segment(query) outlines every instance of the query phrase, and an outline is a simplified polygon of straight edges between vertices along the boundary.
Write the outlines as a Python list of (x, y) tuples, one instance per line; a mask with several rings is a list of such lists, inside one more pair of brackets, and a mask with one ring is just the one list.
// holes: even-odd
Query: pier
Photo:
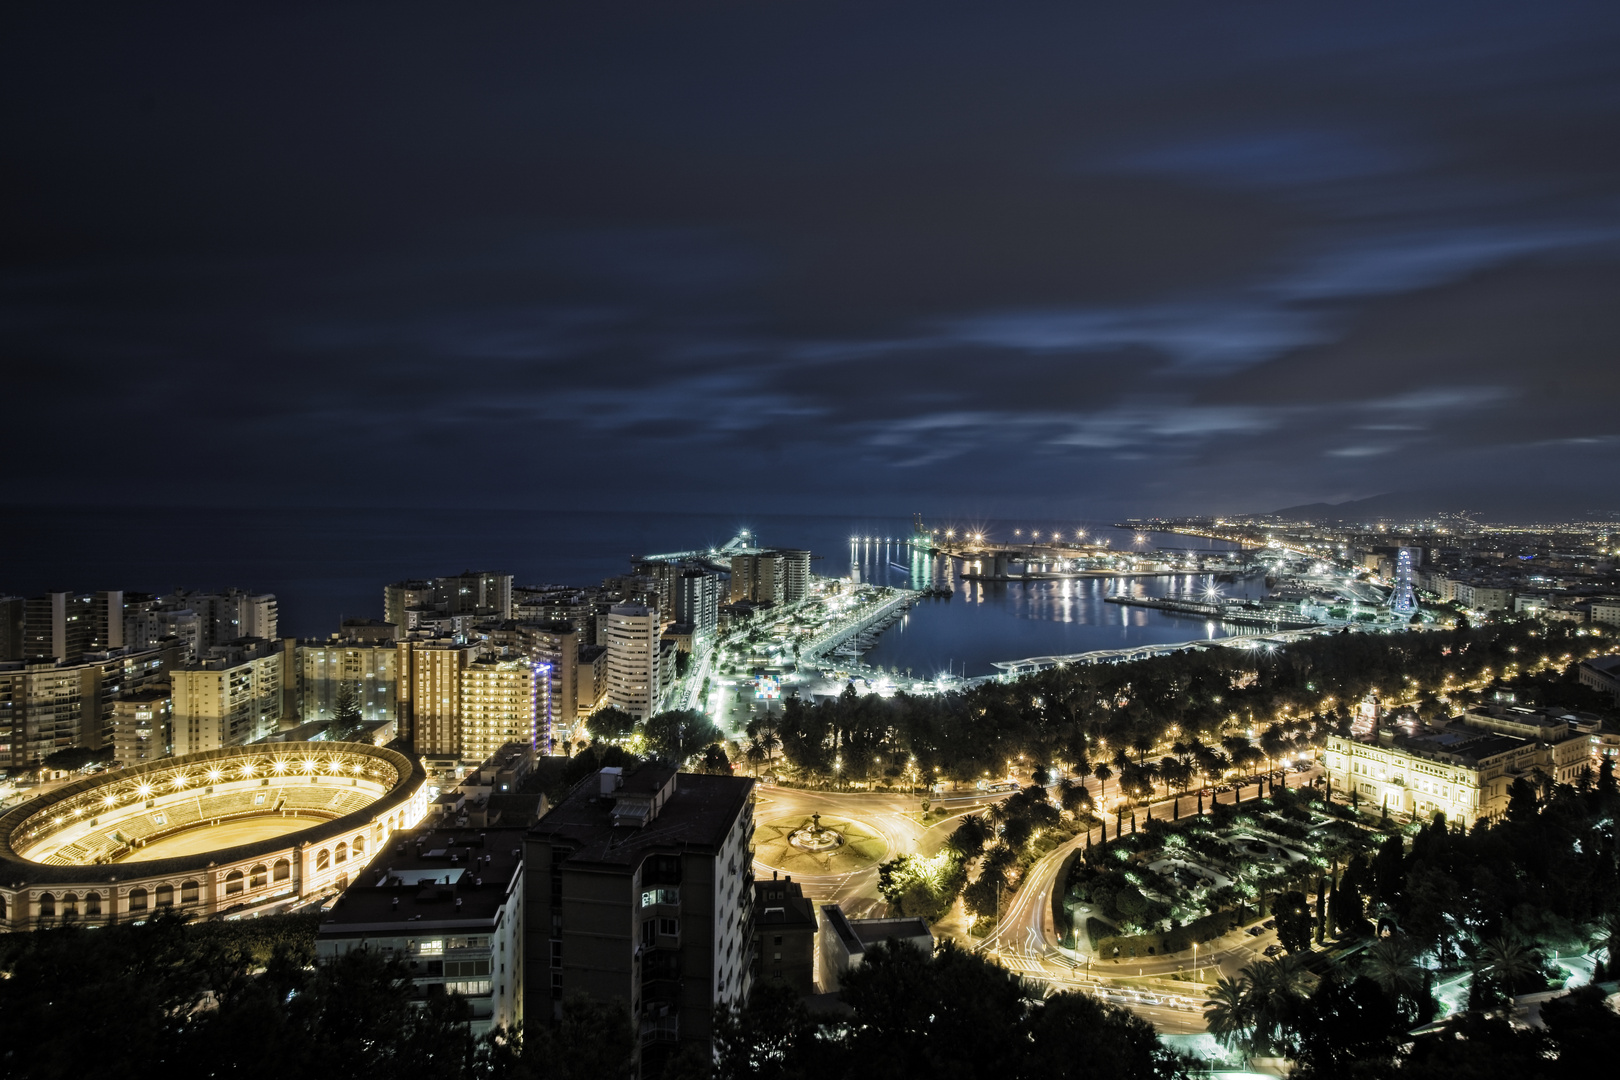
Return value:
[(893, 589), (895, 594), (882, 602), (861, 612), (856, 616), (813, 640), (799, 651), (798, 660), (801, 665), (816, 662), (845, 642), (911, 605), (921, 594), (911, 590)]
[(1250, 604), (1240, 600), (1230, 600), (1222, 602), (1204, 602), (1145, 597), (1110, 596), (1104, 602), (1201, 616), (1241, 625), (1305, 627), (1320, 625), (1320, 621), (1295, 611)]

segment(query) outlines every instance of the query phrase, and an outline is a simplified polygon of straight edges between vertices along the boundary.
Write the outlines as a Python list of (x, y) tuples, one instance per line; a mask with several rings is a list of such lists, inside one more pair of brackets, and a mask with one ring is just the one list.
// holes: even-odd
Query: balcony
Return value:
[(640, 1041), (642, 1046), (653, 1044), (676, 1042), (679, 1037), (679, 1015), (667, 1015), (654, 1017), (644, 1016), (640, 1028)]

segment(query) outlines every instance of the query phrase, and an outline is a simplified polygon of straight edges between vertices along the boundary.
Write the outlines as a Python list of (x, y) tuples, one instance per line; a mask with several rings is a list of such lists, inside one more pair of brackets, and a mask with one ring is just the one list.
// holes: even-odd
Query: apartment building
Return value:
[(1614, 626), (1620, 626), (1620, 598), (1612, 597), (1603, 597), (1592, 600), (1589, 606), (1590, 622)]
[(673, 622), (680, 624), (691, 624), (695, 636), (713, 635), (718, 625), (718, 610), (722, 601), (720, 580), (716, 574), (701, 570), (685, 570), (675, 581)]
[(658, 712), (662, 697), (660, 662), (660, 624), (657, 610), (638, 604), (617, 604), (609, 608), (606, 633), (608, 702), (639, 719), (645, 719)]
[(215, 647), (205, 659), (177, 665), (171, 674), (173, 705), (173, 749), (177, 756), (254, 742), (279, 731), (283, 707), (284, 653), (276, 642), (248, 638)]
[(508, 651), (526, 656), (546, 666), (549, 676), (549, 730), (541, 732), (542, 740), (560, 741), (568, 736), (576, 721), (578, 709), (576, 685), (579, 661), (580, 633), (569, 621), (534, 622), (518, 620), (503, 623), (489, 633), (489, 642)]
[(101, 750), (111, 742), (114, 708), (120, 699), (163, 682), (170, 667), (179, 659), (177, 649), (119, 649), (83, 654), (77, 662), (46, 660), (0, 662), (0, 766), (21, 767), (36, 764), (57, 750), (78, 746)]
[(345, 687), (353, 693), (365, 722), (398, 723), (401, 651), (396, 642), (347, 639), (332, 639), (324, 641), (299, 641), (295, 649), (297, 713), (302, 722), (330, 721), (335, 717), (339, 698)]
[(549, 671), (541, 663), (526, 659), (480, 659), (469, 663), (461, 672), (460, 734), (456, 751), (463, 760), (484, 761), (508, 744), (515, 743), (530, 747), (543, 746), (549, 734)]
[(623, 1003), (631, 1013), (643, 1076), (652, 1073), (680, 1041), (711, 1047), (714, 1011), (746, 1000), (753, 971), (753, 892), (749, 843), (753, 829), (750, 779), (682, 773), (656, 766), (643, 766), (631, 774), (605, 768), (544, 815), (527, 837), (524, 862), (526, 882), (525, 1000), (531, 1025), (560, 1014), (562, 999), (571, 992)]
[(400, 642), (403, 669), (401, 675), (403, 711), (407, 711), (411, 744), (418, 755), (460, 757), (462, 690), (462, 674), (478, 657), (480, 646), (451, 639), (432, 639)]
[(384, 586), (384, 620), (407, 632), (421, 627), (425, 615), (470, 616), (505, 620), (513, 617), (513, 575), (469, 570), (457, 575), (427, 579), (409, 579)]
[(593, 711), (606, 701), (608, 686), (607, 670), (608, 654), (607, 645), (581, 645), (578, 653), (576, 675), (576, 716), (583, 716)]
[(471, 1034), (482, 1035), (496, 1027), (513, 1028), (523, 1021), (524, 828), (493, 827), (471, 831), (420, 829), (397, 832), (354, 879), (324, 917), (316, 937), (317, 961), (328, 961), (358, 947), (401, 960), (410, 973), (414, 996), (421, 1001), (434, 994), (456, 993), (468, 1000)]
[(730, 602), (734, 604), (742, 601), (782, 603), (786, 594), (786, 561), (783, 553), (772, 551), (757, 551), (732, 556), (731, 564)]
[(774, 870), (769, 881), (762, 880), (754, 882), (754, 903), (755, 917), (753, 975), (755, 982), (786, 987), (805, 998), (816, 993), (816, 939), (818, 924), (815, 904), (803, 894), (802, 884), (793, 881), (790, 875), (780, 878)]
[(125, 695), (112, 703), (109, 722), (110, 732), (108, 739), (114, 751), (114, 759), (120, 767), (139, 765), (171, 755), (173, 702), (171, 691), (166, 687), (139, 690)]

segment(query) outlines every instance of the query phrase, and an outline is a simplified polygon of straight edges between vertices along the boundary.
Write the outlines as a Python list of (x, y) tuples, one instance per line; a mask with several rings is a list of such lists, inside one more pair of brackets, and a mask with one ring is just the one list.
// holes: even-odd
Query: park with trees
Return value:
[(1320, 743), (1328, 732), (1347, 730), (1355, 704), (1375, 694), (1386, 707), (1408, 707), (1425, 720), (1453, 714), (1505, 691), (1518, 700), (1614, 715), (1613, 701), (1579, 684), (1576, 662), (1614, 648), (1606, 628), (1508, 619), (1454, 629), (1390, 634), (1346, 632), (1250, 649), (1206, 648), (1124, 663), (1078, 664), (1045, 669), (1011, 681), (982, 683), (958, 692), (926, 696), (858, 694), (852, 684), (837, 698), (813, 704), (789, 697), (780, 714), (754, 723), (748, 732), (761, 760), (781, 755), (783, 779), (806, 786), (833, 787), (858, 778), (876, 788), (907, 789), (915, 782), (972, 785), (987, 777), (1003, 777), (1018, 762), (1042, 779), (1117, 780), (1126, 792), (1145, 799), (1227, 775), (1256, 773)]

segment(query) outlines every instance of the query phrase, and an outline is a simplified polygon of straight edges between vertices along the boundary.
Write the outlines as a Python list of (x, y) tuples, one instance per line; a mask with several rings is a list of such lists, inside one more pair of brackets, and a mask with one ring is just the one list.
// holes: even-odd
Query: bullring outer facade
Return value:
[(416, 825), (426, 811), (426, 775), (419, 761), (394, 751), (357, 743), (293, 743), (218, 749), (104, 773), (72, 783), (0, 815), (0, 930), (23, 930), (72, 922), (87, 926), (138, 920), (165, 909), (201, 916), (287, 899), (295, 900), (341, 889), (393, 832)]

